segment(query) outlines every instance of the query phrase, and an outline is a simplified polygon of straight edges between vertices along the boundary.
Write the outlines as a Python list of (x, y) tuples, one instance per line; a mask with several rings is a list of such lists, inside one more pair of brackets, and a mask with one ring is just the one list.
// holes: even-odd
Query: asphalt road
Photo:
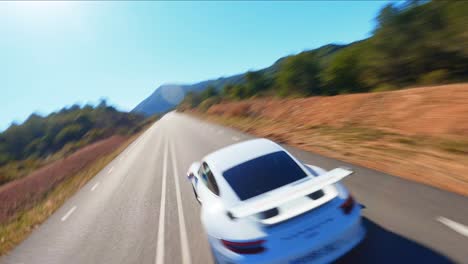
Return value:
[[(191, 186), (185, 177), (186, 170), (192, 162), (217, 149), (253, 137), (234, 130), (175, 113), (170, 113), (157, 122), (67, 202), (21, 244), (9, 254), (0, 259), (0, 263), (28, 264), (33, 263), (45, 264), (64, 263), (146, 263), (150, 264), (173, 263), (211, 263), (212, 259), (199, 217), (199, 206), (193, 197)], [(468, 198), (408, 181), (379, 172), (288, 147), (291, 152), (305, 162), (329, 169), (344, 165), (353, 168), (356, 173), (346, 179), (345, 183), (358, 201), (365, 205), (364, 220), (368, 230), (368, 236), (361, 245), (337, 262), (344, 263), (468, 263)]]

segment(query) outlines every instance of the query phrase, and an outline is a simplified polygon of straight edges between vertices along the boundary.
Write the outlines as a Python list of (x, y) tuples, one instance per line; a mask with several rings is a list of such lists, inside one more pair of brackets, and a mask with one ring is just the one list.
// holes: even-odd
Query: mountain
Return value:
[[(207, 87), (212, 86), (219, 90), (227, 84), (238, 84), (244, 82), (244, 74), (239, 74), (237, 75), (199, 82), (200, 83), (179, 85), (175, 84), (167, 84), (159, 86), (154, 92), (135, 107), (132, 111), (133, 112), (141, 113), (148, 116), (157, 113), (163, 113), (171, 110), (177, 106), (184, 97), (186, 93), (191, 91), (196, 92), (200, 92), (206, 89)], [(314, 53), (320, 60), (322, 68), (330, 61), (332, 55), (348, 45), (329, 44), (313, 50), (305, 51), (302, 53)], [(265, 75), (271, 77), (277, 72), (283, 60), (290, 56), (286, 56), (279, 59), (269, 67), (260, 70), (258, 71)]]
[(131, 112), (141, 113), (148, 116), (157, 113), (163, 113), (169, 111), (179, 104), (184, 97), (186, 93), (191, 91), (196, 92), (200, 92), (204, 90), (209, 86), (213, 86), (217, 89), (221, 89), (225, 84), (237, 84), (243, 82), (244, 74), (240, 74), (227, 77), (222, 77), (217, 79), (204, 81), (190, 85), (181, 85), (167, 84), (159, 86), (152, 94), (136, 106)]

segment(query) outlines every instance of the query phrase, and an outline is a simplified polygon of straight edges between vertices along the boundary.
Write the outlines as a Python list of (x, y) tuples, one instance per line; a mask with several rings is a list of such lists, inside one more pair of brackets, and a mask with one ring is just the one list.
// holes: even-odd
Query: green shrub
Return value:
[(385, 84), (382, 84), (375, 88), (370, 91), (375, 92), (380, 92), (396, 90), (399, 88), (393, 85), (384, 83)]
[(468, 154), (468, 141), (454, 140), (441, 140), (438, 145), (439, 145), (440, 148), (448, 152), (454, 153), (457, 154)]
[(68, 142), (72, 141), (79, 140), (84, 133), (85, 132), (80, 125), (76, 124), (71, 124), (61, 130), (57, 135), (54, 140), (54, 144), (59, 145), (64, 145)]
[(419, 79), (419, 83), (424, 85), (441, 84), (447, 82), (449, 79), (449, 73), (446, 69), (441, 69), (439, 70), (432, 71), (430, 72), (422, 75)]
[(200, 103), (200, 105), (198, 107), (199, 110), (203, 112), (206, 112), (211, 106), (216, 104), (220, 102), (220, 99), (217, 97), (211, 97), (207, 99), (206, 99)]

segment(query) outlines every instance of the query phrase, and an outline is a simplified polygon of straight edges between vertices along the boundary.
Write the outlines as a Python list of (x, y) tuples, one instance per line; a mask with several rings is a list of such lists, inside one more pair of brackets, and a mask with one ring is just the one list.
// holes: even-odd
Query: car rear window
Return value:
[(231, 187), (241, 200), (245, 200), (275, 189), (288, 184), (294, 182), (307, 176), (306, 174), (290, 156), (285, 151), (278, 151), (247, 161), (227, 170), (222, 174)]

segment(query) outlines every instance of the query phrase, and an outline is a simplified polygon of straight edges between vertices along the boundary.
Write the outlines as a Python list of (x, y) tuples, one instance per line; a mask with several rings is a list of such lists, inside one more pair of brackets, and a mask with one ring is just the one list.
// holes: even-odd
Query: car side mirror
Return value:
[(199, 162), (195, 162), (191, 164), (187, 173), (187, 176), (189, 179), (195, 175), (200, 167), (200, 163)]

